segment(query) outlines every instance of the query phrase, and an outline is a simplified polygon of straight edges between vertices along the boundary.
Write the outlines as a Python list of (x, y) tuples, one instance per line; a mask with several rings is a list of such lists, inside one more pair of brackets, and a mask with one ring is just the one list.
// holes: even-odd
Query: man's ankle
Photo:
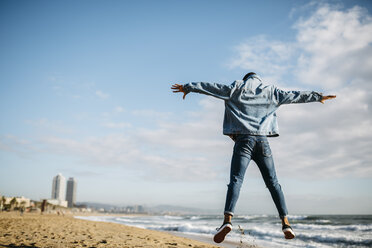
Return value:
[(288, 225), (289, 227), (290, 224), (287, 217), (283, 217), (281, 218), (282, 222), (282, 225)]
[(232, 215), (228, 214), (224, 214), (224, 223), (231, 223)]

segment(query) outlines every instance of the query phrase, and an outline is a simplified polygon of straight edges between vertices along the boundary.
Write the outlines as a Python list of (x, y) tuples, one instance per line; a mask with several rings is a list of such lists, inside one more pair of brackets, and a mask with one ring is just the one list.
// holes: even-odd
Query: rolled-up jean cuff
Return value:
[(225, 211), (224, 214), (228, 214), (232, 216), (234, 216), (234, 213), (227, 211)]
[(278, 216), (282, 219), (286, 217), (288, 216), (286, 215), (282, 216), (280, 215)]

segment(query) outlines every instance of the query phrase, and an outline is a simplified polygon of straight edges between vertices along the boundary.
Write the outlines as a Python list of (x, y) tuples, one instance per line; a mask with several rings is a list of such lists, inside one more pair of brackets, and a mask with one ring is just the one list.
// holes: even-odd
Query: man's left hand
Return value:
[(184, 100), (185, 98), (188, 93), (185, 92), (183, 88), (183, 85), (177, 84), (173, 84), (175, 85), (172, 85), (171, 89), (172, 89), (174, 93), (182, 92), (184, 93), (183, 98)]
[(328, 96), (323, 96), (321, 100), (320, 101), (323, 105), (325, 101), (326, 100), (332, 99), (336, 98), (336, 95), (326, 95)]

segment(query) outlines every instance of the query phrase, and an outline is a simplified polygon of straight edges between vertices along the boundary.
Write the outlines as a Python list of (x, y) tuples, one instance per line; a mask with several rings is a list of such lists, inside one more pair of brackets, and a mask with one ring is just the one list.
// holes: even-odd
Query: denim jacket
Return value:
[(237, 134), (261, 135), (268, 136), (279, 136), (277, 117), (275, 112), (281, 104), (303, 103), (319, 101), (323, 98), (321, 94), (313, 91), (283, 91), (273, 85), (263, 85), (261, 79), (256, 75), (252, 75), (246, 81), (238, 80), (234, 81), (231, 85), (226, 85), (214, 83), (198, 82), (194, 82), (183, 85), (184, 93), (195, 92), (212, 96), (221, 99), (225, 101), (225, 111), (223, 127), (223, 134), (231, 136)]

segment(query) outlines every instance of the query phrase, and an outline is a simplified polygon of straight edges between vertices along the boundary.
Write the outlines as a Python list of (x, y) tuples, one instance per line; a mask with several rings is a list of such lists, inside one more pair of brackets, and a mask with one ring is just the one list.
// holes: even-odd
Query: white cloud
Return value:
[(117, 113), (121, 113), (125, 111), (125, 109), (123, 107), (119, 106), (118, 105), (115, 109), (116, 114)]
[(297, 41), (301, 54), (298, 60), (298, 68), (300, 69), (298, 77), (303, 82), (314, 85), (319, 85), (327, 89), (331, 89), (344, 86), (351, 81), (357, 78), (369, 81), (372, 77), (372, 60), (370, 59), (372, 54), (372, 18), (365, 9), (357, 6), (344, 11), (328, 5), (322, 5), (310, 18), (301, 20), (294, 26), (298, 31), (297, 37)]
[[(369, 150), (372, 145), (372, 135), (370, 131), (372, 127), (371, 103), (372, 89), (371, 91), (372, 67), (370, 56), (372, 52), (372, 18), (365, 10), (359, 7), (343, 10), (327, 5), (321, 5), (309, 19), (303, 19), (296, 23), (295, 27), (298, 31), (297, 42), (301, 55), (298, 61), (298, 72), (297, 76), (301, 82), (325, 89), (329, 93), (333, 93), (337, 95), (336, 99), (323, 105), (296, 106), (280, 109), (282, 132), (289, 135), (285, 146), (278, 146), (281, 159), (285, 165), (298, 160), (300, 165), (296, 168), (284, 165), (286, 172), (290, 173), (294, 171), (301, 172), (310, 176), (329, 177), (372, 177), (372, 156)], [(287, 150), (296, 152), (291, 154)]]
[[(297, 33), (296, 40), (285, 42), (271, 39), (265, 36), (251, 37), (235, 47), (236, 54), (227, 66), (233, 68), (240, 68), (260, 72), (268, 79), (277, 80), (284, 75), (291, 73), (301, 82), (326, 89), (333, 89), (345, 86), (355, 80), (359, 80), (358, 84), (365, 83), (369, 84), (372, 77), (372, 57), (372, 17), (368, 14), (367, 10), (357, 6), (343, 11), (338, 7), (323, 4), (319, 6), (310, 17), (299, 19), (293, 26)], [(361, 78), (365, 82), (360, 82)]]
[(372, 136), (370, 132), (372, 128), (372, 59), (372, 18), (365, 9), (359, 7), (343, 10), (338, 7), (322, 4), (307, 18), (302, 18), (295, 23), (294, 27), (297, 32), (296, 40), (287, 43), (260, 37), (251, 38), (237, 47), (238, 54), (232, 66), (247, 69), (263, 68), (264, 75), (269, 74), (270, 79), (277, 79), (284, 75), (291, 73), (299, 82), (311, 85), (305, 89), (323, 89), (325, 94), (329, 93), (336, 94), (337, 98), (323, 105), (316, 103), (311, 104), (281, 107), (278, 112), (281, 137), (272, 141), (278, 167), (286, 175), (314, 178), (335, 177), (372, 177), (372, 156), (369, 150), (372, 145)]
[(109, 97), (109, 94), (105, 93), (101, 92), (103, 91), (98, 90), (97, 89), (95, 93), (96, 95), (97, 96), (102, 99), (105, 99)]
[(40, 151), (33, 141), (27, 139), (19, 138), (13, 135), (6, 135), (4, 136), (0, 136), (0, 150), (1, 150), (17, 154), (20, 157), (24, 158), (28, 158), (33, 155), (32, 154), (40, 152)]
[[(99, 166), (119, 166), (132, 171), (150, 180), (185, 181), (213, 180), (219, 175), (218, 171), (228, 167), (231, 154), (232, 143), (229, 138), (222, 136), (223, 101), (207, 98), (200, 102), (200, 111), (190, 113), (188, 120), (182, 123), (177, 123), (168, 119), (162, 119), (169, 114), (163, 114), (156, 112), (151, 118), (156, 119), (153, 128), (144, 128), (132, 127), (130, 132), (112, 134), (101, 137), (92, 137), (80, 139), (74, 137), (64, 138), (53, 135), (47, 135), (38, 139), (30, 140), (38, 149), (38, 153), (42, 153), (76, 157), (85, 164)], [(0, 149), (8, 150), (14, 145), (25, 151), (29, 151), (29, 155), (35, 154), (35, 150), (14, 140), (20, 140), (14, 137), (13, 142), (9, 143), (6, 138), (0, 139)], [(129, 123), (106, 123), (109, 128), (120, 128), (129, 126)]]
[(258, 36), (256, 37), (252, 37), (241, 43), (234, 49), (237, 54), (235, 58), (228, 62), (228, 66), (231, 68), (238, 67), (247, 70), (264, 73), (266, 77), (276, 79), (291, 68), (290, 60), (296, 51), (295, 44), (288, 43), (279, 41), (270, 41), (267, 37), (263, 36)]
[(71, 128), (69, 128), (62, 124), (61, 122), (57, 121), (52, 121), (46, 118), (40, 118), (42, 119), (34, 120), (26, 120), (25, 122), (39, 129), (47, 130), (59, 133), (63, 133), (68, 134), (72, 133), (75, 131)]

